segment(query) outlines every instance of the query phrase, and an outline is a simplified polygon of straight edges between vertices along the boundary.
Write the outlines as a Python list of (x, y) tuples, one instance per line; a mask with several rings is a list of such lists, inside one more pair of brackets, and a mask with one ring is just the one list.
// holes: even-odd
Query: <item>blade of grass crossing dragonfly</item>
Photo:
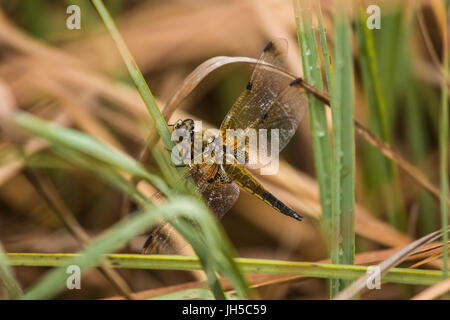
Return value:
[[(132, 159), (113, 150), (83, 133), (73, 130), (56, 126), (47, 122), (25, 114), (19, 114), (16, 121), (23, 127), (51, 141), (55, 150), (70, 161), (90, 170), (134, 199), (143, 206), (148, 206), (149, 202), (138, 191), (135, 187), (128, 182), (115, 170), (114, 166), (126, 171), (135, 173), (147, 178), (151, 181), (155, 181), (156, 176), (151, 175)], [(223, 275), (229, 276), (230, 281), (236, 284), (238, 292), (242, 295), (247, 293), (247, 287), (245, 281), (232, 260), (231, 246), (224, 239), (224, 233), (219, 233), (211, 215), (208, 220), (204, 216), (200, 217), (194, 216), (202, 212), (209, 212), (202, 202), (202, 210), (192, 212), (193, 218), (187, 220), (196, 222), (195, 226), (200, 225), (206, 234), (205, 238), (210, 248), (197, 241), (198, 231), (190, 224), (175, 220), (170, 221), (185, 238), (191, 243), (201, 260), (207, 274), (209, 283), (217, 298), (223, 299), (224, 297), (215, 271), (220, 270)], [(210, 249), (214, 252), (215, 259), (211, 259)], [(104, 161), (113, 166), (105, 166)]]
[(144, 78), (135, 61), (118, 30), (110, 14), (101, 0), (91, 0), (108, 30), (113, 38), (120, 53), (135, 84), (155, 124), (155, 126), (164, 143), (166, 148), (170, 149), (174, 146), (168, 126)]
[[(145, 104), (150, 114), (155, 125), (155, 127), (167, 150), (171, 150), (175, 145), (171, 138), (171, 133), (166, 121), (153, 96), (151, 91), (140, 70), (115, 24), (110, 14), (104, 5), (102, 0), (90, 0), (98, 12), (101, 18), (112, 37), (126, 65), (131, 77)], [(181, 176), (187, 171), (183, 168), (179, 168), (178, 170)]]
[[(162, 217), (170, 221), (179, 219), (184, 220), (185, 218), (198, 220), (201, 232), (205, 235), (207, 242), (202, 244), (199, 256), (200, 262), (208, 277), (208, 283), (216, 299), (226, 299), (216, 274), (217, 271), (227, 276), (236, 289), (240, 297), (248, 297), (249, 293), (245, 280), (240, 274), (233, 274), (238, 268), (230, 268), (229, 264), (222, 264), (225, 259), (230, 259), (230, 255), (223, 251), (225, 241), (221, 236), (213, 219), (205, 210), (203, 204), (189, 197), (178, 197), (159, 207), (147, 207), (142, 212), (135, 214), (131, 217), (120, 222), (105, 232), (95, 241), (87, 247), (78, 255), (71, 258), (60, 268), (53, 270), (42, 280), (28, 291), (24, 297), (26, 299), (41, 299), (54, 296), (65, 284), (67, 276), (64, 266), (73, 265), (79, 266), (81, 270), (97, 265), (102, 258), (103, 254), (117, 250), (128, 240), (145, 231)], [(184, 235), (189, 234), (192, 239), (196, 234), (192, 228), (176, 229)]]

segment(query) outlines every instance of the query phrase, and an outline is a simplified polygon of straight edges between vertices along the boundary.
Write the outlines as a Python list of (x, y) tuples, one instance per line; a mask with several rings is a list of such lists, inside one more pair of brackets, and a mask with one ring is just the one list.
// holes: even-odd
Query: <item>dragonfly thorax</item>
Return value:
[(200, 127), (196, 127), (196, 123), (191, 119), (179, 119), (173, 126), (175, 131), (177, 132), (175, 140), (179, 143), (183, 159), (195, 164), (206, 163), (210, 164), (233, 163), (237, 163), (236, 156), (236, 141), (232, 140), (219, 130), (213, 129), (204, 130)]

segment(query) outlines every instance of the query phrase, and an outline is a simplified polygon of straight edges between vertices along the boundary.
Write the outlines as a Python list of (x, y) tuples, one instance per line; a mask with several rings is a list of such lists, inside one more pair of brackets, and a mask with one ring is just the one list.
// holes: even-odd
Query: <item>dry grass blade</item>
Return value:
[[(11, 162), (0, 167), (0, 186), (4, 185), (8, 181), (22, 170), (26, 161), (22, 158), (17, 158), (17, 160)], [(23, 151), (28, 157), (48, 147), (48, 143), (38, 138), (29, 139), (24, 145)], [(60, 114), (53, 119), (53, 123), (60, 125), (67, 126), (71, 123), (70, 119), (64, 114)]]
[[(253, 58), (239, 57), (231, 57), (219, 56), (207, 60), (200, 65), (186, 77), (180, 87), (171, 98), (164, 107), (162, 113), (166, 121), (169, 121), (173, 113), (180, 105), (184, 100), (198, 85), (208, 74), (219, 68), (228, 64), (237, 63), (246, 63), (255, 64), (259, 61)], [(155, 129), (153, 128), (147, 141), (146, 146), (142, 151), (139, 157), (139, 161), (142, 163), (146, 162), (149, 156), (149, 151), (158, 142), (158, 136)]]
[[(319, 195), (317, 182), (298, 170), (283, 161), (280, 164), (280, 172), (276, 175), (262, 177), (267, 185), (283, 200), (293, 205), (295, 209), (305, 211), (311, 218), (320, 219), (321, 213), (319, 202)], [(401, 232), (396, 230), (384, 222), (376, 219), (362, 206), (356, 204), (355, 225), (356, 233), (377, 243), (392, 247), (403, 246), (407, 244), (413, 240)], [(271, 222), (260, 221), (261, 224), (267, 223), (267, 232), (270, 232)]]
[(428, 257), (410, 266), (410, 268), (417, 268), (425, 264), (427, 264), (431, 262), (434, 262), (434, 264), (438, 263), (442, 269), (442, 265), (441, 261), (443, 260), (439, 260), (442, 256), (443, 251), (441, 248), (441, 251), (440, 251), (434, 255)]
[[(280, 161), (280, 169), (278, 175), (266, 175), (260, 177), (265, 185), (271, 190), (282, 200), (292, 205), (294, 209), (304, 212), (310, 217), (316, 220), (320, 219), (321, 211), (319, 201), (319, 193), (317, 181), (284, 161)], [(391, 247), (401, 247), (406, 245), (412, 241), (412, 238), (396, 230), (385, 222), (378, 220), (369, 213), (367, 209), (362, 206), (357, 204), (355, 218), (355, 229), (357, 234), (376, 243)], [(266, 232), (275, 236), (279, 233), (273, 229), (273, 221), (266, 219), (260, 219), (254, 220), (254, 215), (244, 210), (240, 214), (255, 223)], [(199, 120), (198, 118), (188, 113), (177, 111), (173, 118), (182, 119), (191, 118), (189, 119)], [(204, 128), (212, 128), (212, 125), (205, 121), (202, 121)], [(283, 228), (290, 228), (288, 224)]]
[(172, 114), (186, 97), (193, 91), (204, 78), (215, 70), (229, 64), (238, 63), (242, 63), (255, 64), (259, 61), (257, 59), (244, 57), (237, 57), (217, 56), (219, 57), (214, 57), (207, 60), (200, 65), (187, 76), (183, 82), (180, 87), (167, 103), (164, 108), (163, 114), (166, 119), (169, 119)]
[[(418, 10), (417, 17), (418, 22), (420, 31), (421, 31), (426, 48), (431, 58), (433, 66), (439, 73), (440, 77), (444, 77), (444, 72), (440, 60), (431, 40), (430, 34), (425, 24), (424, 14), (422, 10)], [(443, 2), (433, 1), (430, 3), (436, 16), (435, 20), (439, 22), (440, 26), (441, 32), (445, 32), (445, 8)], [(446, 79), (447, 83), (448, 85), (448, 79)]]
[[(427, 244), (441, 237), (443, 232), (439, 230), (425, 236), (411, 243), (391, 256), (387, 259), (377, 265), (380, 271), (380, 276), (382, 276), (392, 268), (396, 266), (402, 262), (407, 257), (411, 255), (414, 251)], [(367, 280), (370, 276), (370, 274), (366, 274), (355, 281), (349, 286), (341, 292), (334, 298), (337, 300), (342, 300), (351, 299), (365, 288)], [(447, 233), (450, 229), (449, 227)]]
[[(420, 170), (405, 159), (388, 145), (387, 143), (380, 139), (373, 133), (365, 127), (362, 124), (355, 120), (355, 129), (357, 133), (361, 136), (368, 142), (374, 146), (384, 155), (391, 160), (414, 180), (425, 189), (431, 193), (436, 199), (440, 200), (441, 198), (440, 191)], [(450, 205), (450, 198), (447, 197), (447, 204)]]
[(428, 288), (424, 290), (420, 293), (412, 298), (412, 300), (430, 300), (438, 298), (443, 295), (449, 292), (450, 292), (450, 279), (446, 279), (439, 283)]

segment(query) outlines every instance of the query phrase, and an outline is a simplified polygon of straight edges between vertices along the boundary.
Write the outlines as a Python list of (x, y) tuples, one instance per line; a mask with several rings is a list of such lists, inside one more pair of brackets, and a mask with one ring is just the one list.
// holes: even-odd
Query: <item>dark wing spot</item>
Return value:
[(250, 91), (252, 90), (252, 86), (253, 86), (251, 82), (249, 81), (247, 84), (246, 89)]
[(263, 50), (265, 52), (271, 49), (273, 45), (273, 42), (271, 41), (269, 41)]
[(143, 246), (144, 249), (148, 248), (151, 243), (152, 243), (153, 239), (153, 235), (151, 233), (145, 242)]
[(297, 78), (290, 83), (289, 85), (292, 86), (299, 84), (303, 81), (301, 77)]
[(264, 112), (261, 116), (261, 119), (265, 120), (266, 119), (268, 114), (266, 113), (268, 112)]

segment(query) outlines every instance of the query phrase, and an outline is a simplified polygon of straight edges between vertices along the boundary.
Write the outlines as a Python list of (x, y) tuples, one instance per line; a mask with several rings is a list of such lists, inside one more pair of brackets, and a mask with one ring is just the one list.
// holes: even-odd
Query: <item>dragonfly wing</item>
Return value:
[(251, 76), (249, 83), (235, 103), (225, 118), (221, 126), (222, 131), (229, 129), (241, 129), (245, 131), (251, 129), (267, 129), (268, 133), (269, 151), (270, 149), (270, 129), (279, 129), (279, 152), (285, 147), (294, 134), (300, 121), (305, 113), (307, 102), (307, 98), (306, 91), (302, 88), (294, 81), (278, 70), (273, 68), (268, 68), (265, 64), (269, 63), (281, 68), (283, 68), (282, 58), (287, 51), (287, 42), (283, 39), (278, 39), (271, 42), (264, 50)]
[(142, 253), (163, 254), (172, 254), (176, 253), (176, 248), (170, 240), (170, 236), (172, 231), (172, 227), (168, 223), (164, 222), (155, 226), (149, 231), (147, 239), (144, 243)]
[[(237, 184), (231, 180), (225, 172), (217, 165), (200, 164), (190, 166), (187, 173), (181, 178), (181, 183), (186, 183), (189, 174), (194, 181), (199, 192), (207, 204), (219, 219), (223, 217), (231, 208), (237, 200), (239, 196), (240, 190)], [(170, 240), (171, 227), (166, 223), (162, 223), (151, 230), (147, 239), (144, 245), (144, 252), (169, 254), (174, 252), (174, 248)], [(157, 196), (162, 197), (162, 193)]]
[(279, 141), (278, 152), (280, 152), (288, 143), (297, 130), (299, 123), (305, 114), (307, 105), (307, 97), (306, 90), (291, 82), (278, 96), (266, 113), (262, 115), (260, 120), (253, 123), (250, 128), (253, 129), (267, 129), (267, 141), (270, 149), (271, 138), (273, 129), (278, 129)]
[(218, 218), (222, 218), (224, 214), (228, 212), (237, 200), (240, 192), (238, 185), (230, 179), (226, 173), (222, 170), (220, 166), (215, 164), (211, 165), (196, 166), (191, 172), (193, 178), (197, 185), (198, 189), (205, 201)]
[(289, 83), (289, 79), (283, 74), (272, 68), (268, 68), (265, 64), (271, 64), (284, 69), (284, 64), (282, 58), (287, 53), (287, 41), (284, 39), (276, 39), (268, 44), (259, 58), (258, 63), (254, 66), (252, 74), (246, 88), (237, 100), (224, 119), (221, 126), (222, 129), (235, 128), (239, 128), (243, 129), (247, 128), (249, 124), (258, 119), (258, 115), (265, 111), (276, 98), (279, 92)]
[[(283, 88), (286, 80), (285, 76), (273, 69), (266, 66), (267, 64), (275, 66), (285, 71), (286, 67), (283, 59), (286, 55), (288, 50), (288, 44), (286, 39), (280, 38), (269, 42), (263, 50), (253, 71), (248, 84), (248, 91), (257, 90), (265, 90), (267, 88), (272, 88), (265, 94), (269, 95), (276, 96), (276, 92)], [(281, 76), (273, 78), (277, 74)]]

